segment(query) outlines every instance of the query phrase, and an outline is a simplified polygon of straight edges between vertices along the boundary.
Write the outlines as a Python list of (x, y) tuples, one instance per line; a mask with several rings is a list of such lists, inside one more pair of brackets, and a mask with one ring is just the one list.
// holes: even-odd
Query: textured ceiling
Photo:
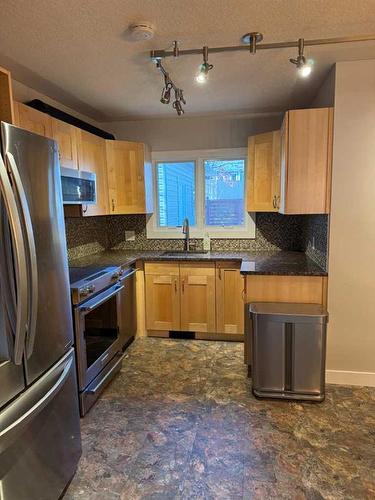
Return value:
[[(170, 106), (163, 105), (159, 102), (162, 83), (161, 76), (149, 59), (149, 49), (169, 48), (174, 39), (180, 40), (181, 48), (238, 44), (243, 33), (254, 30), (263, 32), (265, 42), (364, 34), (375, 32), (375, 0), (206, 0), (64, 0), (52, 2), (48, 0), (0, 0), (1, 25), (0, 34), (0, 63), (12, 70), (15, 78), (36, 89), (101, 121), (154, 116), (176, 116)], [(195, 83), (194, 76), (201, 61), (199, 56), (187, 56), (176, 60), (168, 59), (165, 64), (172, 77), (185, 91), (187, 101), (186, 114), (197, 114), (277, 111), (309, 103), (334, 61), (375, 58), (375, 42), (308, 48), (306, 55), (315, 60), (314, 74), (307, 80), (298, 79), (294, 68), (287, 59), (296, 55), (294, 50), (260, 51), (254, 56), (244, 53), (210, 55), (210, 62), (214, 64), (209, 83), (203, 87)], [(156, 26), (156, 34), (153, 40), (139, 43), (130, 41), (127, 31), (129, 24), (138, 21), (150, 21)]]

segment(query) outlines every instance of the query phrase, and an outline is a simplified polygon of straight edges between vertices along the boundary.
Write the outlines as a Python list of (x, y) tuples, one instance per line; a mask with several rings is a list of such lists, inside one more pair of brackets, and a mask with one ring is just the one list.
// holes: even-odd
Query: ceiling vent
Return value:
[(129, 28), (130, 35), (132, 40), (137, 41), (144, 41), (151, 40), (154, 36), (154, 28), (152, 24), (147, 22), (143, 22), (141, 23), (136, 23), (132, 24)]

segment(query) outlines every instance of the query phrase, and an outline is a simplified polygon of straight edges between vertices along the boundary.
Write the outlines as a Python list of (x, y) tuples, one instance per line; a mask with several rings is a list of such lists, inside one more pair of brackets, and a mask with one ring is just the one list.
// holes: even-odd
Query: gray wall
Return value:
[(365, 61), (341, 62), (336, 64), (336, 76), (331, 215), (330, 219), (328, 301), (329, 312), (327, 365), (329, 369), (328, 380), (344, 383), (375, 386), (375, 344), (374, 323), (375, 283), (375, 141), (375, 59)]
[(155, 151), (173, 151), (246, 147), (248, 136), (259, 133), (275, 130), (281, 127), (282, 113), (275, 114), (267, 114), (247, 116), (185, 117), (116, 122), (102, 124), (103, 128), (113, 133), (117, 139), (145, 142)]
[(334, 106), (335, 94), (335, 77), (336, 73), (335, 69), (335, 65), (333, 65), (326, 78), (319, 89), (315, 97), (312, 101), (310, 105), (311, 108), (332, 107)]

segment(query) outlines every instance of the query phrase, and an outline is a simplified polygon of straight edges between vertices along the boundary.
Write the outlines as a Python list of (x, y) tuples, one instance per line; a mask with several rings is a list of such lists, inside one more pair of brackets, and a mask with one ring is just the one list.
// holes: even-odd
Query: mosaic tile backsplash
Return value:
[[(215, 251), (260, 251), (285, 250), (304, 251), (325, 270), (326, 266), (328, 226), (328, 215), (310, 215), (286, 216), (274, 213), (257, 213), (256, 218), (256, 239), (211, 239), (211, 249)], [(146, 230), (146, 215), (128, 215), (126, 216), (109, 216), (65, 219), (68, 253), (70, 259), (92, 254), (108, 249), (135, 250), (176, 250), (183, 249), (183, 240), (173, 239), (164, 240), (156, 239), (147, 239)], [(125, 241), (125, 230), (135, 231), (135, 241)], [(203, 248), (203, 239), (192, 240), (198, 250)]]

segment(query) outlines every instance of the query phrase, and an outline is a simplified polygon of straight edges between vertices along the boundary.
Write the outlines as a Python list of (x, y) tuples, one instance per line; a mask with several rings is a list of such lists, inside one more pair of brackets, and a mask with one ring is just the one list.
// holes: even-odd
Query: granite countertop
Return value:
[(221, 260), (241, 262), (241, 274), (247, 274), (270, 275), (294, 275), (317, 276), (327, 276), (327, 272), (312, 260), (304, 252), (285, 251), (263, 252), (216, 252), (183, 254), (165, 255), (166, 251), (148, 251), (136, 250), (132, 251), (118, 250), (110, 250), (87, 256), (72, 260), (68, 263), (72, 267), (79, 267), (104, 266), (115, 265), (124, 267), (133, 264), (138, 260), (149, 261), (216, 261)]

